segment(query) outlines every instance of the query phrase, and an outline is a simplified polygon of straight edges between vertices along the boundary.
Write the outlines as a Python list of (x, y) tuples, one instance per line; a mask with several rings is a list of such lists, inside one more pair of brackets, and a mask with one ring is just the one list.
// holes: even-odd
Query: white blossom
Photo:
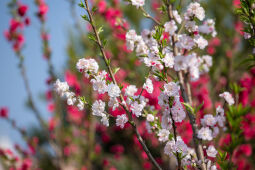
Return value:
[(233, 105), (235, 103), (234, 99), (230, 93), (228, 92), (224, 92), (222, 93), (218, 96), (224, 98), (229, 105)]
[(196, 35), (194, 39), (194, 42), (197, 44), (198, 48), (203, 49), (208, 45), (208, 41), (206, 39), (199, 35)]
[(138, 38), (138, 40), (136, 44), (136, 52), (137, 56), (146, 55), (148, 55), (149, 50), (146, 44), (143, 40), (141, 36), (137, 36)]
[(161, 126), (163, 129), (167, 129), (168, 130), (172, 129), (172, 121), (169, 113), (171, 112), (167, 109), (165, 109), (163, 113), (163, 115), (161, 119)]
[(142, 111), (145, 106), (144, 103), (139, 104), (136, 100), (135, 102), (132, 103), (130, 107), (130, 108), (132, 112), (132, 113), (136, 115), (136, 117), (138, 117), (142, 115)]
[(105, 115), (107, 114), (102, 114), (102, 116), (101, 120), (102, 124), (106, 126), (107, 128), (109, 125), (109, 120), (108, 116)]
[(195, 45), (195, 43), (191, 37), (185, 34), (180, 34), (182, 35), (178, 35), (178, 42), (176, 43), (176, 47), (183, 49), (191, 50)]
[(127, 88), (125, 90), (125, 96), (133, 97), (136, 92), (137, 92), (137, 89), (135, 85), (131, 85), (127, 86)]
[(213, 127), (217, 122), (214, 116), (210, 114), (206, 114), (203, 118), (202, 120), (201, 118), (201, 124), (204, 126), (209, 126)]
[(187, 8), (187, 10), (185, 14), (185, 19), (187, 20), (191, 19), (189, 18), (195, 16), (197, 18), (201, 21), (203, 20), (205, 16), (205, 12), (203, 8), (202, 8), (198, 2), (193, 2), (189, 4)]
[(154, 86), (153, 88), (153, 84), (151, 80), (152, 79), (147, 78), (145, 83), (144, 83), (143, 87), (147, 92), (151, 94), (153, 92)]
[(185, 56), (179, 55), (178, 54), (175, 58), (174, 70), (177, 71), (179, 71), (187, 69), (188, 65), (185, 59)]
[(175, 97), (175, 99), (173, 107), (171, 109), (172, 114), (173, 118), (174, 121), (177, 122), (181, 122), (185, 119), (186, 115), (186, 114), (180, 101), (179, 102), (179, 97)]
[(218, 153), (214, 146), (212, 145), (210, 145), (206, 151), (206, 152), (209, 157), (214, 157), (212, 158), (216, 157), (217, 153)]
[(110, 83), (107, 88), (108, 95), (113, 98), (118, 97), (119, 97), (121, 92), (119, 86), (114, 84), (115, 83)]
[(178, 84), (174, 82), (170, 82), (166, 84), (164, 84), (164, 93), (170, 97), (173, 96), (179, 96), (179, 90), (180, 88)]
[(162, 60), (164, 63), (166, 67), (173, 68), (174, 64), (174, 57), (172, 52), (168, 53), (167, 52), (165, 56)]
[(67, 99), (67, 104), (70, 105), (74, 105), (74, 104), (76, 101), (75, 93), (71, 92), (66, 92), (65, 95)]
[(145, 2), (145, 0), (131, 0), (131, 4), (135, 6), (137, 7), (135, 8), (138, 8), (144, 6)]
[(219, 133), (219, 129), (216, 125), (214, 128), (213, 126), (213, 133), (212, 134), (213, 138), (217, 137)]
[(216, 109), (216, 113), (219, 115), (225, 116), (224, 115), (224, 109), (220, 106), (219, 105)]
[(220, 115), (216, 116), (217, 124), (218, 122), (219, 127), (224, 127), (226, 119), (224, 115)]
[(120, 115), (118, 115), (116, 121), (116, 126), (120, 126), (120, 128), (124, 128), (125, 124), (128, 120), (127, 116), (124, 114)]
[(251, 38), (251, 34), (246, 32), (244, 32), (244, 39), (250, 39)]
[(203, 127), (199, 130), (198, 131), (198, 138), (202, 139), (203, 140), (209, 140), (209, 141), (213, 139), (212, 134), (212, 132), (210, 128), (208, 127)]
[(97, 62), (95, 62), (97, 61), (93, 59), (89, 59), (81, 58), (83, 59), (79, 59), (76, 65), (76, 67), (80, 72), (84, 72), (85, 73), (85, 77), (89, 77), (89, 73), (94, 74), (96, 74), (98, 72), (99, 66)]
[(173, 15), (178, 24), (181, 24), (182, 20), (181, 16), (179, 15), (177, 10), (173, 10)]
[(146, 120), (149, 122), (153, 122), (155, 118), (154, 117), (152, 114), (148, 114), (146, 117)]
[(127, 49), (133, 51), (134, 49), (135, 42), (137, 38), (137, 34), (136, 34), (135, 30), (132, 29), (130, 30), (126, 33), (126, 43)]
[(109, 103), (108, 101), (108, 105), (110, 108), (111, 106), (113, 111), (119, 106), (119, 102), (118, 102), (117, 98), (110, 98)]
[(211, 67), (213, 63), (212, 62), (212, 57), (208, 55), (205, 55), (201, 57), (202, 61), (201, 63), (201, 67), (204, 72), (209, 72), (209, 68)]
[(77, 106), (80, 111), (84, 109), (84, 104), (82, 100), (78, 99), (78, 103)]
[(104, 102), (100, 100), (97, 100), (93, 103), (92, 108), (92, 115), (99, 116), (101, 117), (104, 113), (105, 109), (105, 103)]
[(65, 95), (65, 91), (66, 93), (69, 89), (69, 87), (67, 83), (68, 82), (60, 82), (60, 81), (58, 78), (54, 84), (54, 88), (57, 93), (62, 97)]
[(208, 19), (202, 23), (204, 24), (198, 27), (199, 33), (209, 34), (213, 34), (212, 35), (214, 38), (217, 34), (217, 33), (215, 29), (215, 24), (214, 20), (210, 19)]
[(176, 30), (179, 28), (177, 27), (175, 22), (176, 21), (172, 20), (168, 22), (167, 22), (164, 24), (165, 32), (167, 32), (171, 35), (174, 35)]
[(164, 149), (164, 153), (169, 156), (173, 156), (173, 149), (175, 145), (175, 141), (173, 140), (169, 141), (168, 141), (165, 146)]
[(160, 59), (159, 56), (155, 54), (150, 53), (149, 52), (148, 57), (144, 57), (143, 60), (144, 64), (148, 67), (152, 67), (154, 71), (155, 70), (162, 70), (164, 68), (161, 62), (160, 63)]
[(197, 26), (195, 21), (186, 21), (185, 26), (186, 30), (189, 32), (193, 32), (198, 31), (198, 26)]
[(93, 90), (98, 91), (99, 94), (102, 94), (106, 92), (107, 91), (107, 87), (106, 82), (105, 80), (97, 79), (91, 79), (91, 82), (93, 86)]
[(168, 141), (164, 149), (164, 153), (170, 156), (174, 155), (172, 154), (175, 153), (177, 152), (183, 154), (181, 155), (186, 155), (188, 152), (188, 148), (186, 144), (184, 142), (180, 136), (177, 136), (177, 140), (176, 141), (173, 139), (170, 141)]
[(169, 97), (163, 92), (162, 91), (158, 97), (158, 103), (161, 107), (165, 108), (169, 108), (169, 103), (168, 105), (169, 101)]
[(157, 135), (159, 138), (158, 138), (160, 142), (167, 142), (165, 141), (169, 140), (169, 134), (170, 134), (169, 130), (165, 129), (160, 129)]

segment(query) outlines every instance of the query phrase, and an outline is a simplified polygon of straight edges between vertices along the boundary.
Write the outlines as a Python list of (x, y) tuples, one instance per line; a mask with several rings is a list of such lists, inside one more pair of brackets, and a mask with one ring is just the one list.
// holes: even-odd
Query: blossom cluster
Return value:
[[(204, 10), (199, 3), (195, 2), (189, 5), (184, 15), (184, 19), (181, 18), (177, 11), (173, 11), (174, 17), (175, 18), (164, 24), (164, 34), (160, 35), (159, 39), (156, 38), (157, 30), (153, 30), (151, 31), (146, 29), (142, 31), (141, 35), (136, 34), (135, 30), (129, 30), (126, 34), (126, 42), (128, 50), (135, 51), (137, 56), (139, 56), (141, 61), (148, 67), (151, 67), (155, 71), (159, 70), (160, 72), (164, 68), (172, 68), (176, 71), (189, 70), (191, 80), (197, 80), (201, 74), (208, 72), (210, 67), (212, 66), (212, 56), (206, 55), (200, 57), (195, 53), (186, 52), (196, 48), (203, 49), (208, 45), (207, 41), (202, 35), (207, 35), (211, 34), (213, 37), (217, 34), (214, 27), (215, 23), (212, 19), (208, 19), (204, 21), (202, 25), (196, 25), (195, 17), (202, 21), (205, 17)], [(159, 50), (162, 46), (159, 41), (166, 39), (171, 42), (169, 44), (174, 43), (179, 50), (184, 52), (174, 54), (174, 50), (168, 47), (170, 46), (163, 46), (163, 50)], [(182, 24), (183, 23), (185, 24), (185, 28), (188, 34), (177, 34), (178, 24)], [(172, 37), (176, 37), (178, 41), (174, 42), (173, 41)]]

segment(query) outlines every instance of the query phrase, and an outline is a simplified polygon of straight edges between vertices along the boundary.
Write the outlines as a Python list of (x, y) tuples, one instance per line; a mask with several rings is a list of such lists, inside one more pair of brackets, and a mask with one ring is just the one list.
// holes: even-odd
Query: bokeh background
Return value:
[[(1, 106), (8, 106), (10, 113), (10, 117), (16, 120), (19, 126), (27, 128), (35, 126), (39, 126), (35, 118), (30, 109), (27, 108), (25, 102), (27, 97), (22, 79), (18, 67), (18, 60), (10, 45), (4, 36), (4, 31), (8, 28), (9, 24), (10, 16), (8, 8), (7, 9), (8, 0), (0, 0), (0, 9), (1, 13), (0, 18), (1, 23), (0, 24), (0, 47), (1, 51), (0, 56), (1, 60), (0, 65), (0, 96), (1, 94), (0, 103)], [(43, 114), (42, 116), (47, 120), (50, 116), (50, 114), (47, 110), (47, 105), (40, 95), (43, 95), (47, 88), (45, 82), (48, 76), (47, 69), (47, 64), (42, 56), (42, 51), (39, 28), (40, 24), (38, 20), (35, 16), (36, 8), (34, 1), (28, 0), (24, 0), (23, 3), (29, 5), (28, 16), (31, 16), (31, 25), (25, 29), (25, 33), (26, 47), (24, 48), (25, 64), (32, 92), (34, 96), (37, 105)], [(48, 4), (50, 9), (47, 15), (47, 21), (46, 26), (50, 33), (50, 45), (52, 48), (52, 62), (57, 73), (63, 72), (67, 57), (66, 48), (67, 46), (68, 34), (72, 28), (74, 23), (70, 11), (70, 1), (66, 0), (53, 0)], [(0, 120), (0, 146), (13, 143), (25, 144), (19, 133), (12, 129), (10, 125), (5, 120)], [(76, 7), (78, 13), (80, 9)]]

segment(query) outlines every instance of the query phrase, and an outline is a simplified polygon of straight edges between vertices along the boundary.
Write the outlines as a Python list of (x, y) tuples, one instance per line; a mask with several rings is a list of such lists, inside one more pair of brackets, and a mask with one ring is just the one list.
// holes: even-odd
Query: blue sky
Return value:
[[(0, 0), (0, 9), (1, 13), (0, 18), (0, 51), (1, 49), (0, 58), (1, 59), (0, 66), (0, 106), (8, 106), (10, 111), (9, 113), (10, 117), (16, 120), (18, 125), (22, 127), (27, 128), (38, 124), (30, 110), (25, 105), (26, 94), (23, 82), (18, 67), (18, 59), (15, 55), (10, 44), (4, 38), (3, 33), (8, 27), (10, 18), (6, 4), (10, 1), (8, 0)], [(25, 64), (29, 81), (36, 104), (43, 114), (43, 117), (47, 120), (51, 114), (46, 111), (46, 103), (39, 99), (39, 94), (44, 92), (48, 89), (44, 81), (48, 78), (46, 61), (42, 58), (40, 35), (39, 30), (40, 24), (35, 16), (36, 8), (32, 0), (22, 0), (22, 2), (29, 5), (29, 9), (28, 14), (31, 18), (31, 24), (25, 31), (26, 45), (23, 53), (25, 57)], [(69, 0), (46, 0), (49, 6), (49, 12), (47, 18), (47, 27), (50, 33), (50, 45), (52, 49), (52, 62), (57, 72), (61, 74), (67, 57), (66, 50), (68, 35), (68, 31), (72, 28), (73, 24), (71, 16)], [(4, 120), (0, 120), (0, 143), (7, 138), (12, 141), (24, 145), (19, 134), (12, 129)]]

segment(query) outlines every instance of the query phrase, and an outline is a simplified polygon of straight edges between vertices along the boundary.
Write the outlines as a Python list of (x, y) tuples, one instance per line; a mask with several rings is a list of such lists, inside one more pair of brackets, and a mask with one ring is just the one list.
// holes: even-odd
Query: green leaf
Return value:
[(89, 17), (88, 19), (87, 15), (81, 15), (82, 18), (88, 22), (90, 22)]
[(114, 68), (113, 73), (114, 74), (115, 74), (121, 69), (118, 67), (116, 68)]
[(106, 46), (107, 42), (107, 40), (105, 38), (102, 43), (103, 46)]
[(82, 8), (86, 7), (85, 6), (81, 0), (80, 3), (78, 5)]
[(204, 104), (204, 100), (199, 106), (195, 107), (194, 112), (195, 115), (203, 106)]
[(96, 42), (96, 39), (94, 35), (95, 34), (89, 33), (88, 36), (89, 39), (95, 42)]
[(189, 110), (193, 115), (194, 113), (194, 108), (187, 103), (183, 102), (181, 103), (185, 106), (186, 110)]
[(96, 12), (97, 8), (97, 7), (94, 6), (92, 9), (92, 12)]
[(106, 64), (109, 65), (110, 65), (110, 57), (107, 61), (106, 59)]
[(98, 33), (99, 35), (102, 31), (103, 33), (103, 27), (102, 26), (98, 29)]

